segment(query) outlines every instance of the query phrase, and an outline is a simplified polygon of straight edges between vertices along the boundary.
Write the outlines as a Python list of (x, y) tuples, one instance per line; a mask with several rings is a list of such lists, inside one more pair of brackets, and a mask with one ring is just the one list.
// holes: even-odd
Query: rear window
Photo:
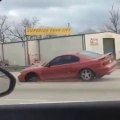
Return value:
[(94, 59), (102, 56), (103, 55), (98, 53), (87, 51), (84, 51), (80, 52), (80, 54)]

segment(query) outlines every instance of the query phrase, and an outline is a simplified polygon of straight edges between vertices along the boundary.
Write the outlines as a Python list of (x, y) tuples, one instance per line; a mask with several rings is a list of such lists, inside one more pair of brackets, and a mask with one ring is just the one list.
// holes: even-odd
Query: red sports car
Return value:
[(109, 53), (104, 55), (88, 51), (84, 51), (80, 53), (68, 54), (63, 55), (55, 57), (54, 59), (47, 63), (42, 65), (29, 67), (22, 71), (20, 75), (18, 77), (20, 82), (28, 82), (38, 81), (53, 80), (72, 78), (77, 78), (84, 81), (90, 81), (95, 79), (96, 78), (100, 78), (113, 72), (116, 68), (117, 63), (112, 54), (113, 53)]

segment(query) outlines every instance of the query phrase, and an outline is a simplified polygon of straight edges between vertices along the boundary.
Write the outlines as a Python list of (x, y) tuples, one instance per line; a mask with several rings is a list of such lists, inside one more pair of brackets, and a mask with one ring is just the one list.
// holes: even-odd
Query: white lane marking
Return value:
[[(55, 100), (44, 100), (44, 99), (0, 99), (0, 101), (25, 101), (25, 102), (41, 102), (41, 103), (70, 103), (70, 102), (93, 102), (94, 101), (94, 102), (101, 101), (101, 100), (85, 100), (83, 101), (83, 100), (79, 100), (79, 101), (67, 101), (65, 100), (65, 101), (60, 101), (58, 100), (58, 101), (55, 101)], [(103, 100), (103, 101), (108, 101), (108, 100)], [(110, 101), (110, 100), (109, 101)]]
[(31, 103), (27, 102), (21, 102), (17, 104), (39, 104), (48, 103), (46, 102), (29, 102)]
[(26, 101), (30, 102), (43, 101), (49, 101), (47, 100), (35, 99), (0, 99), (0, 101)]
[[(21, 102), (17, 104), (52, 104), (52, 103), (58, 103), (59, 104), (59, 103), (85, 103), (85, 102), (89, 102), (90, 103), (90, 102), (100, 102), (100, 100), (94, 100), (94, 101), (93, 100), (88, 100), (88, 101), (53, 101), (53, 102), (48, 101), (48, 102), (45, 101), (44, 102), (25, 103), (25, 102)], [(107, 101), (107, 102), (110, 101), (110, 100), (103, 100), (102, 102), (104, 101), (104, 102)], [(111, 100), (112, 101), (112, 100)]]
[[(31, 100), (21, 99), (1, 99), (0, 101), (3, 100), (7, 101), (8, 104), (9, 104), (8, 102), (12, 102), (13, 101), (18, 103), (10, 103), (11, 104), (45, 104), (58, 103), (70, 103), (83, 102), (93, 102), (93, 100), (79, 101), (53, 101), (45, 100), (35, 99)], [(99, 100), (94, 100), (94, 102), (99, 102)], [(103, 100), (106, 101), (108, 100)]]
[(44, 101), (40, 102), (36, 102), (32, 103), (33, 102), (29, 103), (21, 102), (17, 104), (46, 104), (59, 103), (71, 103), (82, 102), (80, 101), (54, 101), (52, 102), (48, 101)]
[(49, 100), (35, 99), (1, 99), (0, 101), (5, 101), (10, 102), (15, 101), (13, 102), (18, 102), (18, 104), (34, 104), (41, 103), (39, 104), (50, 103), (69, 103), (73, 102), (71, 103), (76, 102), (86, 102), (84, 101), (53, 101), (55, 100), (51, 101)]

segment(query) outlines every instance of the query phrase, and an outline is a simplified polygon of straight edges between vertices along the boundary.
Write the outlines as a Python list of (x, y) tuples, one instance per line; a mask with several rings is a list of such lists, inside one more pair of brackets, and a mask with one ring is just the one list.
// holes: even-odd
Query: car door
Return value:
[(65, 65), (66, 61), (64, 59), (65, 56), (61, 56), (57, 57), (50, 62), (49, 62), (47, 66), (43, 69), (42, 74), (43, 79), (52, 80), (50, 79), (55, 79), (66, 78), (67, 77), (66, 74), (67, 70), (68, 72), (69, 66), (70, 65)]
[(69, 60), (69, 64), (70, 66), (68, 72), (69, 73), (67, 73), (69, 78), (73, 78), (76, 77), (77, 73), (78, 75), (78, 66), (80, 66), (80, 58), (78, 56), (70, 55), (69, 58), (70, 56)]
[(51, 61), (47, 67), (46, 66), (42, 72), (42, 77), (43, 75), (44, 79), (55, 79), (68, 78), (73, 76), (74, 75), (70, 73), (74, 71), (72, 71), (73, 66), (70, 65), (72, 65), (74, 61), (72, 61), (76, 59), (73, 59), (73, 57), (69, 55), (63, 55), (65, 56), (60, 56)]

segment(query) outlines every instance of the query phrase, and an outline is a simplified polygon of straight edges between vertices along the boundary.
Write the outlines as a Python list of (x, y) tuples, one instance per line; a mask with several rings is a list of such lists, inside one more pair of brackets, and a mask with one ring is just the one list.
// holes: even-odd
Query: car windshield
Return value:
[(0, 0), (0, 67), (4, 68), (14, 75), (16, 79), (16, 87), (13, 93), (7, 96), (0, 99), (0, 105), (5, 104), (25, 104), (48, 103), (66, 102), (109, 101), (117, 100), (120, 101), (120, 32), (120, 0), (51, 0)]
[(87, 51), (84, 51), (80, 52), (80, 54), (94, 59), (97, 58), (101, 57), (103, 54), (96, 53), (94, 52)]
[(41, 64), (42, 66), (46, 66), (49, 62), (45, 62)]

